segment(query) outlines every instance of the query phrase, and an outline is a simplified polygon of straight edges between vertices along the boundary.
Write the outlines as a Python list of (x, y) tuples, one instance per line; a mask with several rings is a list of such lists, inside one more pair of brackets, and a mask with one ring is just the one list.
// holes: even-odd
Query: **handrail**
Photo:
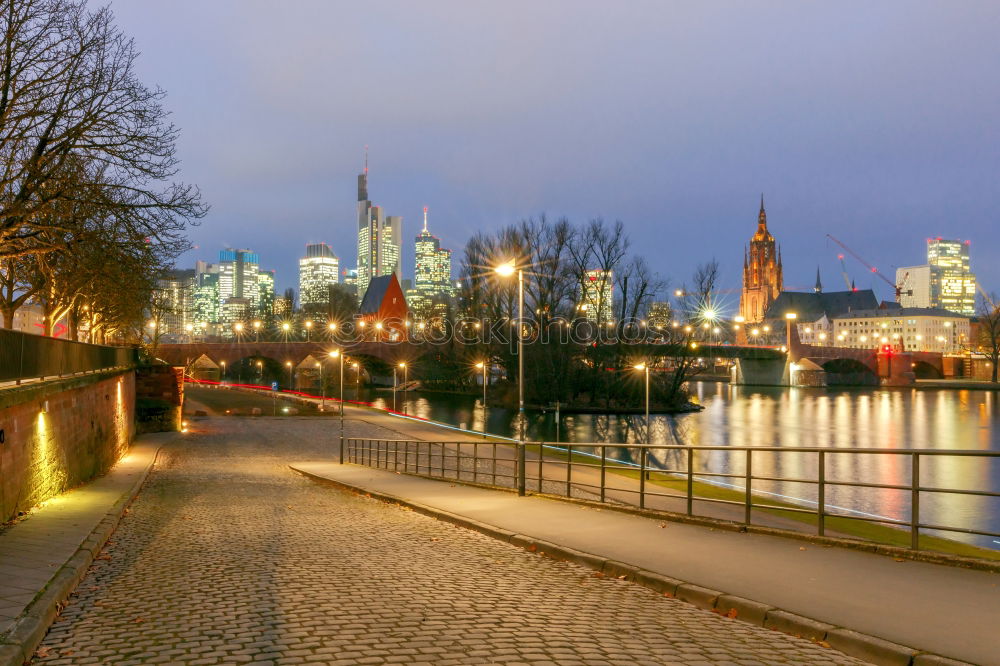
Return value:
[(23, 380), (41, 379), (130, 367), (137, 364), (138, 354), (136, 348), (98, 345), (49, 337), (10, 330), (0, 329), (0, 382), (14, 382), (19, 385)]
[[(922, 458), (967, 457), (1000, 460), (1000, 451), (874, 448), (847, 448), (703, 445), (576, 443), (554, 445), (543, 442), (505, 443), (473, 439), (462, 441), (350, 438), (346, 440), (347, 458), (350, 462), (416, 475), (460, 481), (514, 487), (523, 495), (529, 486), (542, 493), (576, 497), (583, 492), (598, 498), (601, 503), (612, 501), (645, 508), (650, 498), (684, 501), (686, 515), (705, 515), (703, 507), (740, 507), (739, 515), (734, 514), (725, 519), (747, 526), (754, 525), (754, 511), (764, 510), (815, 516), (815, 533), (825, 537), (830, 518), (857, 520), (908, 530), (910, 549), (921, 550), (921, 531), (932, 531), (1000, 538), (1000, 533), (952, 524), (922, 522), (920, 501), (924, 495), (946, 494), (973, 497), (1000, 498), (999, 491), (968, 488), (952, 488), (921, 484), (920, 462)], [(830, 477), (830, 456), (845, 455), (909, 456), (909, 479), (891, 484)], [(881, 516), (828, 503), (828, 490), (838, 487), (896, 491), (909, 498), (898, 517)], [(776, 476), (771, 465), (768, 473), (754, 474), (754, 455), (809, 454), (816, 458), (814, 478), (800, 468), (791, 476)], [(807, 484), (816, 488), (816, 500), (788, 497), (784, 503), (764, 502), (755, 482)], [(700, 452), (734, 452), (743, 469), (733, 472), (695, 470), (696, 455)], [(743, 480), (743, 487), (725, 484), (738, 494), (731, 499), (696, 494), (693, 481), (708, 483), (720, 479)], [(660, 469), (649, 453), (658, 450), (685, 451), (686, 469)], [(650, 480), (668, 478), (686, 481), (681, 492), (650, 489)], [(610, 458), (608, 449), (638, 449), (633, 461)], [(526, 467), (525, 461), (528, 450), (537, 450), (537, 461)], [(613, 484), (609, 472), (630, 471), (633, 477), (617, 475)], [(545, 450), (562, 453), (564, 457), (547, 456)], [(596, 462), (580, 462), (577, 456), (593, 458)], [(590, 472), (590, 478), (580, 478), (583, 470)], [(597, 453), (580, 449), (600, 449)]]

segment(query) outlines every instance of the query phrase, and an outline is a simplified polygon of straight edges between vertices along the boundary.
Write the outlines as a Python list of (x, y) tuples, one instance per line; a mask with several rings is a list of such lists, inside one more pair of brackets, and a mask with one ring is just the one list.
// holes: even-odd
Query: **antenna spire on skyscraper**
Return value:
[(423, 229), (423, 233), (428, 233), (428, 207), (424, 206), (423, 210), (424, 220)]
[(365, 148), (364, 169), (364, 174), (367, 175), (368, 173), (368, 146), (366, 143)]

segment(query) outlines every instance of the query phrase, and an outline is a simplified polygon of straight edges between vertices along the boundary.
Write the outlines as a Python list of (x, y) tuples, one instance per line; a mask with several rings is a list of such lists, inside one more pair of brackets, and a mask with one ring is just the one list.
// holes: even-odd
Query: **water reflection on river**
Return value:
[[(868, 448), (1000, 451), (1000, 405), (997, 392), (964, 390), (881, 389), (789, 389), (731, 386), (727, 383), (697, 382), (691, 386), (695, 398), (706, 407), (702, 412), (675, 416), (653, 415), (650, 440), (655, 444), (774, 447), (821, 447), (832, 452), (846, 448)], [(517, 410), (494, 407), (483, 410), (481, 401), (471, 396), (428, 394), (417, 397), (409, 395), (406, 411), (417, 416), (512, 437)], [(937, 493), (921, 493), (921, 522), (1000, 533), (1000, 498), (970, 497)], [(920, 459), (921, 486), (996, 491), (1000, 488), (1000, 459), (926, 455)], [(560, 442), (643, 442), (646, 434), (643, 415), (561, 414), (557, 435)], [(826, 455), (827, 479), (896, 485), (910, 485), (910, 455), (857, 455), (830, 453)], [(846, 513), (887, 517), (898, 520), (910, 520), (910, 491), (830, 486), (826, 500)], [(817, 478), (817, 453), (756, 452), (752, 457), (753, 475), (808, 479)], [(744, 474), (745, 454), (723, 450), (697, 454), (695, 470)], [(789, 482), (758, 482), (754, 489), (807, 504), (816, 501), (815, 485)], [(528, 411), (526, 436), (533, 440), (556, 441), (557, 433), (554, 411)], [(656, 465), (668, 469), (685, 470), (686, 454), (681, 451), (657, 452)], [(999, 539), (970, 535), (956, 539), (1000, 549)], [(629, 460), (634, 452), (625, 447), (615, 450), (616, 457)], [(742, 488), (743, 480), (719, 480)]]

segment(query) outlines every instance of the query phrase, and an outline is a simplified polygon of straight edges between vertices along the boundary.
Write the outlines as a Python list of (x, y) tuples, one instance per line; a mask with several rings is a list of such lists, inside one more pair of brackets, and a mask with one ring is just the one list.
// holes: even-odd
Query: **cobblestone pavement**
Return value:
[[(267, 419), (214, 418), (195, 423), (195, 431), (168, 449), (107, 548), (97, 560), (40, 647), (34, 663), (54, 664), (213, 663), (446, 664), (487, 663), (577, 664), (685, 664), (860, 663), (828, 648), (710, 613), (622, 581), (598, 577), (589, 569), (558, 562), (394, 506), (315, 483), (288, 470), (286, 462), (331, 455), (336, 431), (328, 422), (299, 418)], [(350, 421), (348, 436), (394, 436), (367, 423)]]

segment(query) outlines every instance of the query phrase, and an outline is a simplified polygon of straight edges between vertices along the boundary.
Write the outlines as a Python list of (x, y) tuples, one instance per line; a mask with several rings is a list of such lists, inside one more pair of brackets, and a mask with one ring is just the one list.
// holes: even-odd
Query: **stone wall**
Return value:
[(161, 365), (139, 367), (136, 372), (136, 422), (137, 434), (153, 432), (175, 432), (181, 430), (182, 418), (184, 368)]
[(104, 473), (126, 453), (134, 434), (135, 396), (135, 373), (116, 371), (0, 389), (0, 522), (5, 521), (49, 498)]

